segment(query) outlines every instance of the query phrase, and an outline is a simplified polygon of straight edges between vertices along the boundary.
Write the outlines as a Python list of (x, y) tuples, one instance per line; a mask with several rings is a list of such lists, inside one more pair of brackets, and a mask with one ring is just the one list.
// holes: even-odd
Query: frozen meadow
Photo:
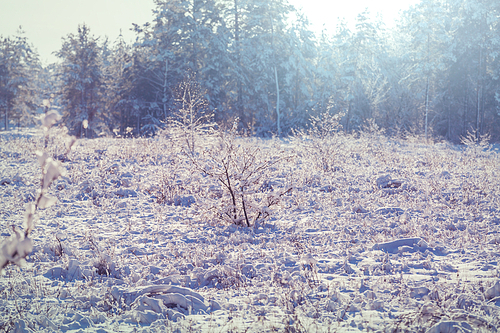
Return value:
[(67, 171), (49, 187), (47, 194), (58, 199), (56, 204), (37, 211), (32, 237), (33, 249), (23, 266), (8, 265), (0, 279), (0, 330), (20, 332), (226, 332), (496, 332), (500, 324), (500, 273), (498, 266), (500, 251), (500, 157), (488, 145), (471, 142), (459, 147), (442, 143), (424, 144), (417, 138), (387, 139), (375, 130), (354, 136), (326, 131), (320, 126), (286, 140), (243, 138), (228, 134), (180, 133), (167, 129), (154, 138), (128, 139), (119, 138), (79, 139), (67, 154), (65, 133), (56, 128), (50, 130), (46, 146), (41, 131), (1, 133), (0, 138), (0, 227), (2, 242), (14, 234), (12, 225), (22, 229), (27, 204), (34, 201), (42, 177), (36, 151), (45, 151)]

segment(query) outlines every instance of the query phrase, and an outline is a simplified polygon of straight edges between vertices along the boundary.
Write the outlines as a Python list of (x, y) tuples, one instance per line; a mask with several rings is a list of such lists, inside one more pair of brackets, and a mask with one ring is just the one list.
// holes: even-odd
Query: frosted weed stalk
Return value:
[[(38, 160), (41, 167), (42, 174), (40, 187), (34, 201), (28, 204), (23, 225), (24, 229), (24, 233), (19, 230), (16, 226), (12, 226), (15, 235), (6, 240), (1, 244), (0, 253), (0, 268), (3, 274), (3, 269), (9, 264), (15, 264), (21, 266), (25, 265), (25, 258), (33, 251), (33, 243), (31, 238), (29, 237), (35, 226), (35, 217), (38, 210), (47, 208), (55, 204), (56, 199), (47, 194), (49, 186), (57, 179), (66, 173), (60, 162), (55, 160), (49, 156), (47, 152), (37, 152)], [(46, 114), (42, 119), (42, 127), (45, 134), (45, 142), (48, 142), (50, 128), (60, 119), (60, 115), (53, 111)], [(68, 153), (75, 140), (70, 140), (67, 146)]]

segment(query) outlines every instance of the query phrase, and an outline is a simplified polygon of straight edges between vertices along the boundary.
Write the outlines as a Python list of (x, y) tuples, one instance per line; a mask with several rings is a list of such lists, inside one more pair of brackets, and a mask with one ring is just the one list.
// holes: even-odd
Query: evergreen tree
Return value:
[(288, 29), (285, 41), (286, 45), (286, 49), (279, 52), (285, 51), (282, 66), (283, 76), (281, 89), (283, 102), (282, 109), (283, 119), (282, 128), (283, 132), (288, 132), (293, 128), (302, 127), (306, 125), (309, 119), (308, 118), (307, 110), (311, 110), (314, 106), (315, 84), (315, 75), (316, 68), (314, 63), (317, 57), (317, 51), (315, 43), (315, 37), (309, 27), (309, 23), (306, 17), (300, 13), (296, 13), (296, 18), (293, 25)]
[(336, 83), (337, 77), (340, 70), (338, 67), (339, 64), (336, 60), (338, 56), (338, 48), (335, 48), (331, 36), (326, 33), (326, 31), (322, 31), (322, 32), (316, 47), (317, 52), (317, 56), (314, 63), (315, 64), (313, 88), (314, 96), (313, 96), (315, 104), (314, 109), (314, 116), (318, 116), (325, 113), (332, 112), (336, 113), (344, 111), (341, 107), (337, 108), (336, 109), (334, 101), (341, 100), (341, 96), (337, 95), (338, 91)]
[(432, 112), (434, 117), (438, 114), (438, 110), (433, 107), (434, 103), (439, 100), (441, 91), (439, 88), (442, 84), (443, 73), (447, 70), (454, 59), (452, 52), (452, 24), (445, 5), (439, 0), (422, 0), (420, 3), (407, 12), (404, 18), (404, 22), (406, 30), (410, 38), (410, 50), (413, 63), (412, 72), (407, 74), (415, 78), (412, 88), (423, 97), (424, 132), (426, 140), (429, 138), (429, 116)]
[(379, 105), (385, 99), (387, 90), (387, 80), (382, 71), (382, 63), (385, 56), (380, 35), (382, 31), (382, 26), (380, 22), (373, 22), (368, 18), (369, 12), (362, 12), (357, 18), (355, 31), (351, 32), (344, 24), (340, 26), (334, 38), (334, 42), (337, 49), (336, 62), (340, 65), (337, 80), (337, 88), (342, 91), (342, 96), (337, 96), (337, 101), (346, 114), (344, 127), (347, 132), (360, 127), (366, 120), (376, 117)]
[(4, 37), (0, 36), (0, 108), (3, 112), (4, 129), (8, 131), (10, 120), (17, 120), (18, 124), (22, 118), (27, 119), (32, 117), (37, 108), (34, 83), (40, 69), (40, 65), (37, 54), (28, 43), (27, 38), (23, 36), (23, 32), (19, 30), (18, 35), (11, 37)]
[[(496, 109), (498, 104), (495, 98), (495, 92), (498, 88), (498, 61), (500, 49), (500, 39), (498, 35), (500, 23), (499, 12), (500, 7), (497, 1), (460, 0), (451, 4), (456, 20), (456, 30), (454, 41), (454, 55), (456, 63), (449, 73), (449, 90), (454, 94), (450, 96), (448, 103), (452, 104), (454, 100), (463, 100), (461, 107), (456, 108), (462, 110), (462, 129), (459, 133), (465, 136), (467, 131), (474, 130), (478, 138), (482, 133), (495, 131), (493, 124), (498, 121)], [(465, 96), (460, 99), (460, 95)], [(452, 121), (450, 116), (450, 126)]]
[(110, 121), (114, 132), (123, 136), (127, 127), (134, 126), (129, 122), (130, 114), (130, 101), (129, 99), (133, 85), (133, 77), (130, 75), (133, 64), (131, 47), (125, 43), (122, 35), (120, 35), (111, 49), (103, 51), (103, 80), (106, 88), (103, 94), (106, 110), (108, 110)]
[(245, 70), (242, 92), (242, 104), (245, 111), (245, 124), (260, 134), (272, 132), (279, 132), (278, 123), (280, 109), (278, 104), (281, 100), (278, 96), (285, 69), (284, 65), (287, 54), (286, 35), (286, 21), (292, 9), (285, 1), (278, 0), (272, 1), (248, 0), (242, 3), (240, 27), (241, 65)]
[(84, 24), (78, 26), (78, 34), (68, 34), (63, 40), (62, 48), (55, 54), (62, 60), (61, 73), (61, 91), (63, 110), (63, 120), (70, 131), (78, 137), (84, 136), (89, 137), (94, 137), (107, 130), (105, 118), (105, 113), (102, 101), (103, 76), (100, 64), (102, 48), (99, 44), (97, 38), (90, 34), (90, 28)]
[(136, 59), (136, 70), (135, 84), (148, 87), (147, 91), (143, 91), (139, 88), (135, 90), (136, 99), (142, 101), (140, 107), (148, 113), (145, 117), (150, 121), (159, 116), (164, 121), (176, 109), (174, 92), (181, 82), (187, 72), (194, 73), (201, 84), (213, 109), (226, 109), (225, 93), (222, 88), (225, 84), (228, 58), (227, 54), (227, 42), (228, 34), (220, 14), (221, 8), (215, 1), (195, 0), (182, 0), (168, 1), (156, 0), (155, 5), (155, 18), (153, 24), (134, 28), (138, 34), (138, 41), (135, 46)]

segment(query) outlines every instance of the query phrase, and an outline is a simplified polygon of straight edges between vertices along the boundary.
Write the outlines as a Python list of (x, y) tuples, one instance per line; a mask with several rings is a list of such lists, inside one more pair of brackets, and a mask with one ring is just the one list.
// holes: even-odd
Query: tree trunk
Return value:
[[(197, 40), (199, 39), (193, 38), (192, 41), (192, 53), (193, 51), (192, 58), (193, 70), (196, 74), (198, 70), (198, 51)], [(194, 0), (193, 3), (193, 11), (192, 13), (194, 25), (195, 34), (196, 33), (197, 27), (196, 15), (199, 10), (199, 2), (198, 0)]]
[[(485, 116), (485, 98), (484, 89), (482, 88), (481, 91), (481, 110), (480, 129), (480, 133), (483, 134), (485, 133), (485, 128), (484, 130), (485, 124), (484, 118)], [(482, 86), (483, 88), (484, 83), (482, 83)]]
[(4, 115), (4, 127), (5, 131), (8, 131), (8, 114), (9, 108), (8, 103), (7, 101), (5, 110)]
[(280, 103), (279, 86), (277, 70), (276, 65), (274, 68), (276, 85), (277, 95), (276, 107), (277, 119), (277, 123), (278, 137), (282, 136), (281, 135), (280, 118), (281, 117), (280, 112)]
[(346, 124), (346, 133), (349, 133), (350, 128), (348, 127), (350, 127), (350, 123), (351, 109), (352, 103), (353, 102), (349, 101), (347, 113)]
[(476, 139), (478, 140), (480, 136), (480, 110), (481, 92), (482, 88), (481, 83), (481, 77), (482, 57), (482, 48), (480, 45), (479, 52), (479, 59), (478, 74), (476, 92), (476, 106), (477, 110), (476, 115)]
[(276, 93), (277, 97), (276, 104), (277, 126), (278, 137), (282, 136), (281, 135), (280, 118), (280, 105), (279, 86), (277, 70), (277, 65), (276, 54), (274, 46), (274, 31), (273, 18), (270, 14), (271, 26), (272, 45), (273, 55), (274, 68), (276, 87)]
[(467, 126), (468, 108), (468, 99), (469, 95), (468, 84), (468, 77), (466, 77), (466, 85), (464, 101), (464, 109), (463, 128), (463, 132), (462, 130), (463, 136), (465, 136), (467, 135)]
[[(483, 65), (483, 44), (482, 46), (483, 40), (483, 22), (481, 22), (480, 28), (480, 32), (481, 40), (479, 44), (478, 74), (477, 78), (476, 99), (477, 108), (476, 119), (476, 140), (479, 140), (481, 133), (482, 126), (481, 119), (481, 103), (483, 91), (482, 83)], [(482, 107), (484, 108), (484, 102)]]
[(297, 111), (299, 104), (299, 83), (300, 85), (299, 78), (299, 67), (298, 69), (299, 64), (297, 64), (296, 78), (295, 81), (295, 88), (294, 105), (294, 110)]
[(162, 100), (163, 104), (164, 120), (167, 121), (167, 86), (168, 82), (167, 78), (168, 74), (168, 58), (166, 58), (165, 61), (165, 70), (163, 88), (163, 96)]
[(120, 136), (124, 137), (123, 136), (124, 134), (125, 122), (125, 118), (123, 105), (120, 109)]
[(240, 119), (244, 126), (246, 125), (246, 119), (244, 119), (243, 105), (242, 100), (242, 85), (241, 78), (239, 74), (241, 67), (241, 49), (239, 33), (240, 33), (239, 23), (238, 2), (237, 0), (234, 0), (235, 20), (235, 31), (236, 53), (236, 58), (238, 68), (237, 69), (238, 73), (237, 78), (237, 113)]
[(451, 121), (452, 115), (452, 111), (451, 107), (448, 106), (448, 121), (447, 138), (450, 142), (452, 138), (452, 136), (451, 132), (452, 130)]
[(137, 129), (136, 134), (138, 138), (140, 135), (140, 119), (141, 113), (139, 108), (137, 111)]
[(425, 138), (426, 144), (428, 141), (428, 117), (429, 99), (429, 76), (427, 76), (426, 85), (426, 89), (425, 96), (426, 94), (425, 109)]
[[(425, 98), (426, 98), (425, 103), (425, 138), (426, 144), (428, 141), (428, 118), (429, 98), (429, 78), (430, 74), (429, 72), (429, 68), (427, 68), (427, 72)], [(428, 33), (427, 50), (427, 66), (429, 66), (430, 60), (430, 36)]]

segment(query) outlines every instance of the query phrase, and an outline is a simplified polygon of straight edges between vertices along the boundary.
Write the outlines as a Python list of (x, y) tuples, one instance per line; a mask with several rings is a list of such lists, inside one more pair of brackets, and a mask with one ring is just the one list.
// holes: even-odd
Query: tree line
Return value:
[(423, 0), (402, 13), (396, 25), (388, 29), (381, 20), (372, 18), (368, 12), (359, 13), (354, 28), (341, 21), (334, 33), (314, 35), (307, 18), (284, 0), (154, 0), (153, 21), (142, 25), (132, 24), (136, 37), (135, 43), (128, 43), (120, 36), (116, 41), (93, 35), (87, 25), (79, 25), (77, 31), (64, 37), (61, 48), (55, 52), (60, 62), (41, 67), (37, 54), (22, 33), (12, 37), (0, 37), (0, 110), (5, 129), (11, 123), (29, 123), (35, 114), (55, 107), (60, 108), (64, 123), (74, 135), (92, 137), (114, 133), (122, 135), (151, 135), (170, 121), (185, 100), (185, 87), (196, 87), (204, 102), (195, 112), (212, 113), (219, 126), (229, 125), (238, 117), (240, 129), (252, 135), (288, 135), (294, 129), (307, 127), (311, 118), (326, 114), (340, 114), (343, 129), (349, 133), (374, 123), (389, 135), (413, 134), (456, 141), (471, 132), (478, 136), (488, 134), (497, 142), (500, 138), (500, 3), (496, 0)]

